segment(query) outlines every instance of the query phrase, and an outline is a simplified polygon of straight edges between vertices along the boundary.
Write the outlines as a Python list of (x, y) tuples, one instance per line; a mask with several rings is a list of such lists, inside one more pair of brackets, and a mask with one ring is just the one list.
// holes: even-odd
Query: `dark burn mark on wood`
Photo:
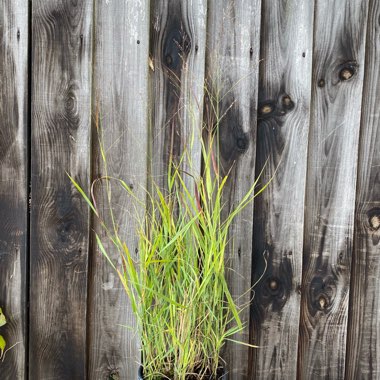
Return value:
[(337, 283), (337, 279), (331, 275), (321, 276), (316, 275), (312, 280), (309, 286), (308, 293), (309, 294), (308, 301), (308, 307), (310, 315), (314, 317), (318, 311), (328, 312), (331, 308), (335, 298), (337, 290), (336, 283)]
[(249, 138), (249, 134), (243, 131), (240, 115), (236, 107), (231, 107), (221, 121), (219, 127), (220, 153), (224, 163), (222, 165), (225, 172), (229, 170), (238, 157), (246, 152), (250, 143)]
[(168, 69), (175, 71), (181, 71), (183, 63), (190, 51), (191, 47), (191, 42), (190, 37), (183, 28), (182, 24), (178, 18), (173, 18), (171, 24), (167, 26), (167, 34), (165, 37), (163, 49), (163, 61)]
[[(42, 213), (40, 223), (44, 226), (45, 232), (45, 236), (50, 242), (51, 246), (58, 251), (67, 250), (67, 252), (75, 251), (75, 246), (82, 240), (83, 230), (85, 227), (84, 222), (81, 216), (81, 208), (86, 208), (82, 200), (71, 187), (69, 183), (59, 187), (54, 196), (54, 200), (55, 208), (48, 213)], [(75, 255), (71, 257), (75, 259)], [(80, 259), (80, 255), (76, 258)]]
[[(75, 68), (73, 65), (72, 54), (67, 54), (68, 49), (74, 53), (78, 53), (74, 59), (78, 61), (77, 64), (81, 64), (82, 60), (88, 59), (86, 53), (89, 48), (84, 42), (86, 38), (81, 38), (82, 33), (78, 33), (76, 22), (80, 22), (81, 11), (80, 13), (78, 8), (78, 14), (73, 16), (74, 12), (71, 14), (60, 8), (52, 8), (48, 16), (51, 21), (51, 27), (54, 32), (49, 35), (48, 43), (52, 46), (63, 46), (66, 48), (58, 49), (54, 49), (57, 61), (59, 62), (62, 73), (66, 73), (71, 77), (75, 76)], [(43, 23), (46, 21), (35, 17), (34, 21), (37, 26), (37, 20)], [(68, 34), (67, 31), (67, 27), (73, 27), (72, 33)], [(83, 6), (79, 4), (71, 4), (74, 8)]]
[(236, 146), (238, 150), (238, 151), (242, 152), (242, 153), (246, 151), (248, 146), (248, 139), (245, 134), (242, 134), (242, 136), (237, 138), (236, 141)]
[(160, 121), (160, 126), (163, 130), (163, 148), (159, 150), (162, 155), (162, 162), (167, 164), (171, 158), (176, 161), (181, 152), (182, 140), (183, 136), (181, 119), (181, 106), (180, 104), (182, 71), (192, 47), (192, 40), (190, 34), (186, 28), (187, 20), (183, 19), (182, 3), (172, 1), (170, 4), (167, 17), (161, 19), (162, 15), (161, 7), (166, 8), (163, 4), (153, 4), (153, 9), (152, 11), (155, 15), (150, 35), (150, 54), (153, 60), (159, 64), (162, 68), (163, 78), (159, 80), (162, 80), (164, 85), (161, 100), (164, 113), (164, 119)]
[(61, 248), (65, 246), (71, 250), (79, 240), (80, 236), (80, 226), (77, 222), (78, 214), (76, 213), (70, 213), (70, 215), (65, 216), (63, 219), (55, 220), (54, 221), (56, 228), (56, 238), (55, 240), (57, 245)]
[(325, 85), (325, 80), (324, 79), (320, 79), (318, 82), (318, 87), (323, 88)]
[(68, 129), (72, 131), (76, 131), (79, 127), (80, 123), (80, 116), (78, 110), (78, 105), (77, 94), (79, 90), (78, 84), (73, 80), (67, 87), (64, 92), (63, 95), (64, 112), (60, 115), (57, 115), (57, 121), (60, 123), (64, 122)]
[[(292, 290), (292, 280), (293, 274), (291, 262), (284, 254), (284, 256), (279, 264), (275, 266), (270, 259), (274, 255), (269, 253), (268, 263), (268, 267), (263, 279), (257, 286), (255, 290), (255, 299), (254, 308), (260, 309), (254, 312), (260, 311), (259, 315), (266, 312), (264, 311), (270, 307), (275, 312), (280, 312), (286, 303)], [(263, 259), (259, 257), (255, 253), (254, 260), (255, 273), (258, 274), (263, 268), (260, 263)], [(273, 252), (273, 248), (269, 247), (267, 248)]]
[[(276, 99), (264, 100), (259, 102), (258, 113), (258, 121), (265, 119), (278, 116), (281, 117), (285, 116), (288, 112), (292, 111), (295, 107), (295, 103), (291, 98), (291, 96), (285, 93), (281, 90)], [(279, 125), (282, 123), (278, 123)]]

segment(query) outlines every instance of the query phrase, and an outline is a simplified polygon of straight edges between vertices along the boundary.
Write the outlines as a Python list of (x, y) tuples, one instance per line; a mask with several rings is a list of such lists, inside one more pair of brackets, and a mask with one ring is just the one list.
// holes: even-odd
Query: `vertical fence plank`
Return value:
[(379, 26), (380, 14), (380, 2), (371, 0), (368, 15), (368, 26), (366, 52), (366, 61), (363, 97), (358, 175), (354, 244), (350, 298), (350, 309), (347, 344), (347, 352), (346, 379), (360, 379), (365, 378), (380, 379), (380, 328), (379, 324), (380, 316), (380, 300), (379, 296), (380, 278), (380, 181), (379, 173), (380, 167), (380, 115), (379, 111), (380, 81), (379, 63), (380, 59), (380, 30)]
[(85, 379), (86, 355), (85, 343), (86, 339), (87, 259), (88, 255), (88, 212), (85, 203), (71, 185), (65, 171), (76, 177), (86, 188), (89, 178), (89, 145), (91, 86), (91, 57), (92, 37), (91, 32), (92, 0), (79, 1), (37, 0), (32, 3), (32, 30), (33, 34), (32, 51), (32, 148), (31, 182), (32, 187), (31, 210), (30, 304), (30, 360), (29, 375), (31, 379)]
[[(225, 175), (231, 169), (225, 189), (225, 210), (230, 211), (254, 183), (256, 131), (256, 116), (258, 65), (260, 43), (259, 39), (261, 0), (236, 2), (231, 0), (220, 1), (210, 0), (209, 4), (206, 77), (213, 93), (220, 92), (220, 115), (224, 115), (219, 126), (219, 157), (221, 169)], [(232, 338), (247, 343), (249, 342), (249, 308), (251, 279), (252, 225), (253, 205), (249, 204), (236, 219), (230, 231), (231, 241), (227, 252), (228, 260), (227, 265), (229, 269), (227, 273), (230, 289), (233, 296), (241, 306), (246, 305), (241, 314), (242, 320), (247, 326)], [(226, 346), (225, 358), (231, 379), (248, 379), (248, 360), (249, 350), (247, 346), (228, 342)]]
[[(149, 1), (98, 1), (96, 9), (94, 67), (93, 113), (98, 120), (102, 131), (102, 137), (107, 159), (108, 175), (122, 179), (132, 188), (136, 196), (143, 200), (146, 185), (148, 124), (148, 71), (149, 25)], [(117, 275), (98, 249), (93, 249), (91, 264), (89, 313), (89, 379), (137, 379), (137, 371), (140, 358), (134, 316), (129, 302)], [(138, 246), (136, 231), (137, 224), (133, 200), (113, 181), (112, 185), (112, 201), (111, 205), (120, 236), (124, 239), (131, 252), (135, 252)], [(106, 192), (106, 183), (102, 181), (102, 187), (95, 186), (97, 202), (101, 214), (110, 228), (109, 207)], [(94, 179), (106, 174), (99, 152), (98, 136), (94, 127), (93, 144), (95, 153), (93, 162), (94, 168)], [(112, 258), (116, 263), (118, 258), (112, 244), (105, 241), (104, 245)], [(106, 240), (106, 234), (102, 231), (98, 221), (94, 219), (94, 229)]]
[(301, 317), (298, 365), (298, 374), (301, 379), (314, 378), (344, 379), (346, 338), (353, 232), (356, 175), (364, 65), (365, 36), (367, 12), (367, 2), (350, 1), (343, 3), (339, 1), (317, 1), (315, 12), (311, 122), (309, 144), (308, 171), (306, 198), (305, 233)]
[[(255, 279), (263, 278), (255, 289), (252, 312), (252, 342), (260, 347), (253, 350), (252, 367), (252, 377), (259, 379), (295, 379), (297, 370), (297, 347), (299, 328), (299, 318), (301, 297), (299, 292), (302, 276), (303, 225), (310, 103), (313, 23), (314, 2), (291, 1), (274, 3), (264, 0), (262, 10), (260, 73), (257, 142), (257, 151), (256, 174), (265, 166), (264, 182), (273, 177), (273, 181), (260, 197), (255, 199), (254, 216), (254, 260)], [(264, 274), (266, 260), (267, 268)]]
[[(170, 154), (175, 159), (185, 153), (185, 159), (183, 169), (192, 173), (195, 177), (199, 176), (201, 167), (201, 147), (200, 143), (203, 108), (203, 100), (205, 57), (207, 2), (203, 0), (179, 1), (153, 1), (151, 20), (151, 54), (152, 134), (152, 170), (153, 180), (163, 189), (167, 188), (166, 177)], [(190, 190), (194, 188), (189, 176), (187, 184)]]
[(26, 309), (27, 218), (28, 199), (27, 190), (28, 167), (27, 156), (27, 116), (28, 74), (27, 68), (28, 56), (28, 3), (20, 0), (5, 0), (0, 6), (0, 156), (0, 305), (7, 318), (8, 324), (0, 330), (7, 342), (7, 348), (14, 347), (6, 353), (4, 361), (0, 361), (0, 369), (1, 377), (5, 379), (23, 379), (25, 375), (26, 344), (25, 337)]

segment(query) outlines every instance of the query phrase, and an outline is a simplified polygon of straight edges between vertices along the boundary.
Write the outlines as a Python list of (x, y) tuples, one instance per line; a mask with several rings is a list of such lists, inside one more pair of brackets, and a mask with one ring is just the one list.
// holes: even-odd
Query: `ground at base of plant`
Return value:
[[(206, 374), (201, 377), (198, 375), (188, 375), (186, 376), (186, 380), (227, 380), (228, 378), (227, 373), (226, 373), (224, 368), (220, 367), (217, 372), (217, 374), (216, 379), (213, 375), (207, 374)], [(138, 380), (146, 380), (143, 376), (143, 369), (141, 366), (139, 369), (139, 373)], [(153, 380), (167, 380), (169, 379), (162, 377), (164, 378), (156, 378)]]

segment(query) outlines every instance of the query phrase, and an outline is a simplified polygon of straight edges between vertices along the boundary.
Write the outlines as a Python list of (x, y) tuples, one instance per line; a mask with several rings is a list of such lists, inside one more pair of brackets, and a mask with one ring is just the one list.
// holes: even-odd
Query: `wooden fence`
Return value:
[[(0, 330), (10, 348), (0, 362), (0, 379), (135, 379), (139, 356), (136, 333), (122, 326), (133, 323), (132, 313), (118, 281), (92, 241), (92, 230), (101, 230), (64, 173), (69, 171), (88, 189), (91, 179), (102, 175), (93, 115), (99, 115), (109, 162), (109, 170), (139, 191), (150, 175), (163, 179), (170, 149), (181, 150), (190, 127), (200, 126), (205, 110), (204, 83), (219, 83), (221, 112), (226, 114), (221, 124), (220, 153), (224, 168), (232, 170), (225, 201), (232, 206), (245, 192), (266, 162), (264, 180), (275, 176), (270, 186), (237, 220), (232, 231), (230, 287), (235, 296), (243, 294), (269, 264), (262, 280), (257, 284), (251, 308), (242, 313), (247, 326), (239, 338), (261, 346), (257, 350), (228, 343), (225, 354), (231, 379), (380, 379), (380, 2), (376, 0), (38, 0), (1, 0), (0, 11), (0, 305), (10, 322)], [(136, 246), (133, 219), (126, 217), (133, 206), (115, 192), (121, 212), (115, 216), (131, 247)], [(199, 161), (199, 146), (195, 144), (190, 155)], [(249, 302), (249, 293), (240, 302)]]

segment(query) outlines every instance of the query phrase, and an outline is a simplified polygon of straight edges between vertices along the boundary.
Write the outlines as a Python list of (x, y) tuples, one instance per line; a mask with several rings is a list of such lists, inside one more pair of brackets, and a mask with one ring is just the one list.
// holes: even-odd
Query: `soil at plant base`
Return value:
[[(227, 380), (224, 369), (223, 368), (219, 368), (217, 372), (217, 374), (216, 378), (213, 376), (209, 374), (207, 375), (206, 373), (201, 379), (199, 376), (195, 375), (190, 375), (186, 376), (186, 380)], [(162, 380), (164, 380), (163, 378)], [(166, 378), (165, 380), (167, 380)]]
[[(218, 369), (216, 379), (215, 377), (210, 375), (206, 375), (202, 377), (202, 380), (223, 380), (225, 379), (224, 375), (224, 371), (221, 367), (221, 369)], [(189, 376), (185, 378), (188, 380), (200, 380), (200, 378), (196, 376)]]

